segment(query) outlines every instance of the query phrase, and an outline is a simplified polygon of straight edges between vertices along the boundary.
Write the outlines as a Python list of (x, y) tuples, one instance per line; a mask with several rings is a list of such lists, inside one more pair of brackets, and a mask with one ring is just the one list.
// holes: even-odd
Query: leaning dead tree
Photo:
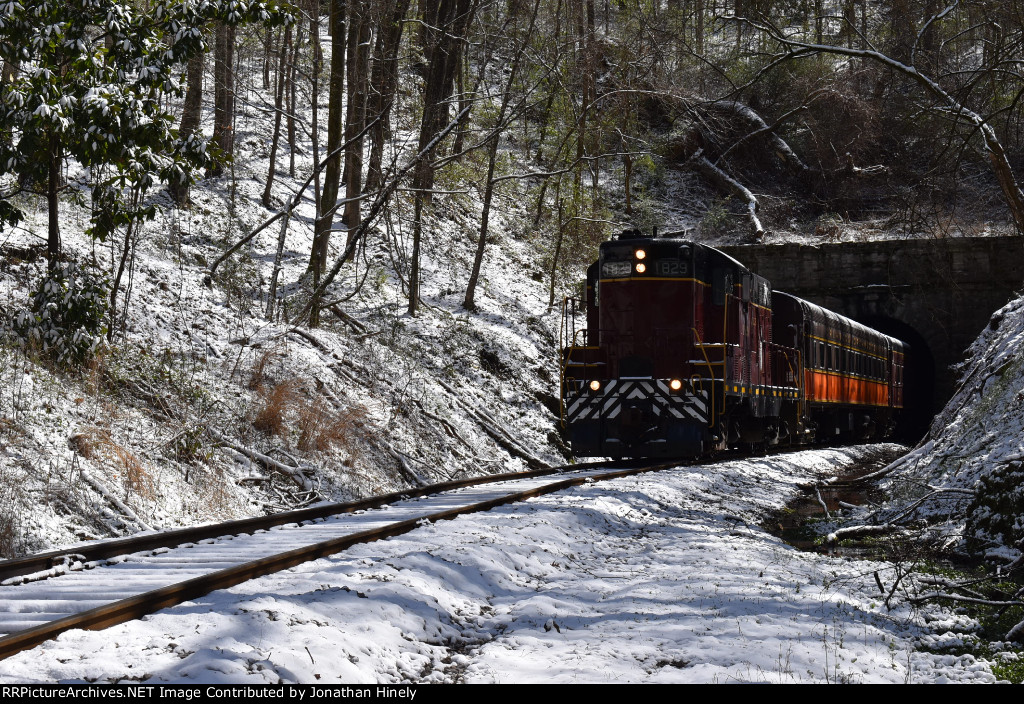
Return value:
[(765, 230), (757, 214), (759, 207), (759, 203), (755, 195), (738, 181), (707, 159), (701, 147), (690, 157), (687, 162), (721, 192), (737, 196), (744, 204), (754, 237), (759, 239), (764, 236)]
[(703, 103), (696, 101), (684, 101), (687, 115), (692, 122), (684, 134), (676, 139), (669, 149), (672, 158), (697, 172), (721, 194), (737, 198), (744, 206), (753, 236), (760, 239), (766, 231), (758, 215), (760, 205), (756, 196), (730, 169), (728, 157), (754, 151), (763, 152), (779, 163), (785, 171), (798, 178), (805, 179), (815, 173), (777, 133), (777, 128), (788, 118), (806, 108), (813, 96), (800, 109), (789, 112), (770, 126), (756, 110), (740, 102), (726, 100)]

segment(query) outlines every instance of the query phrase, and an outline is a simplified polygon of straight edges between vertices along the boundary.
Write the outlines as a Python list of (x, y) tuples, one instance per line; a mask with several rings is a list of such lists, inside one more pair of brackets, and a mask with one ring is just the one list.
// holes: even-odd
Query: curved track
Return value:
[(106, 542), (0, 563), (0, 658), (28, 649), (73, 628), (99, 629), (139, 617), (220, 589), (344, 550), (349, 546), (410, 532), (423, 522), (449, 519), (593, 481), (605, 480), (688, 464), (678, 461), (619, 469), (600, 463), (485, 477), (441, 484), (347, 504), (332, 504), (270, 516)]

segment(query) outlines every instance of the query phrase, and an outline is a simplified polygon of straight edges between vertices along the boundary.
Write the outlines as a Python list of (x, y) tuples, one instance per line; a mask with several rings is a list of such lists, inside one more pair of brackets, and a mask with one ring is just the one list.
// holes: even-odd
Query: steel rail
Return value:
[[(602, 481), (691, 464), (685, 460), (668, 463), (617, 470), (601, 474), (572, 477), (522, 491), (393, 523), (383, 527), (351, 534), (273, 555), (144, 593), (65, 617), (0, 638), (0, 659), (36, 646), (68, 630), (75, 629), (97, 630), (138, 618), (204, 595), (216, 590), (230, 587), (255, 578), (290, 568), (305, 562), (334, 554), (353, 546), (403, 534), (413, 530), (427, 521), (450, 520), (465, 514), (483, 511), (594, 481)], [(505, 479), (536, 477), (557, 473), (561, 470), (552, 468), (499, 476)], [(433, 486), (484, 484), (501, 480), (481, 481), (477, 478)], [(387, 496), (405, 498), (414, 492), (402, 492)], [(374, 500), (383, 504), (385, 496)]]
[(262, 516), (167, 531), (152, 534), (105, 541), (55, 550), (19, 558), (0, 561), (0, 582), (23, 576), (46, 571), (73, 561), (89, 562), (107, 559), (126, 554), (161, 548), (169, 548), (210, 539), (250, 533), (292, 523), (299, 523), (347, 513), (377, 508), (402, 500), (427, 496), (467, 487), (518, 479), (534, 478), (576, 470), (593, 469), (624, 463), (591, 462), (543, 469), (474, 477), (418, 487), (351, 502), (325, 504)]

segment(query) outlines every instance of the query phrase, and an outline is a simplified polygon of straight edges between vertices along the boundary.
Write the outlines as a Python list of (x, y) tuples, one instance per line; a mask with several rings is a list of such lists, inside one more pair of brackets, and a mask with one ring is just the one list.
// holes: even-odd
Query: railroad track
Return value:
[(405, 533), (426, 522), (450, 519), (594, 481), (606, 480), (688, 464), (684, 461), (622, 468), (624, 463), (597, 463), (476, 478), (428, 486), (357, 502), (326, 505), (262, 517), (105, 542), (0, 562), (0, 659), (35, 646), (70, 629), (96, 630), (137, 618), (223, 588), (342, 551), (348, 547)]

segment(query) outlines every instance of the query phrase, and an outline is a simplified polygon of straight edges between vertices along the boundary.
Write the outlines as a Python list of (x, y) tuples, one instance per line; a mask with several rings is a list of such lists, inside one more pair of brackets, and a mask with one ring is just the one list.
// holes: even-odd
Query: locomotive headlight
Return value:
[(645, 259), (646, 255), (646, 254), (645, 250), (641, 249), (639, 249), (635, 251), (635, 255), (636, 259), (641, 260)]
[(589, 388), (593, 391), (598, 391), (601, 387), (600, 381), (596, 380), (592, 380), (589, 384)]
[(682, 384), (681, 380), (677, 379), (672, 379), (669, 384), (670, 388), (674, 391), (678, 391), (682, 388)]
[(635, 268), (637, 273), (644, 273), (646, 270), (646, 266), (645, 264), (641, 262), (642, 263), (637, 263)]

